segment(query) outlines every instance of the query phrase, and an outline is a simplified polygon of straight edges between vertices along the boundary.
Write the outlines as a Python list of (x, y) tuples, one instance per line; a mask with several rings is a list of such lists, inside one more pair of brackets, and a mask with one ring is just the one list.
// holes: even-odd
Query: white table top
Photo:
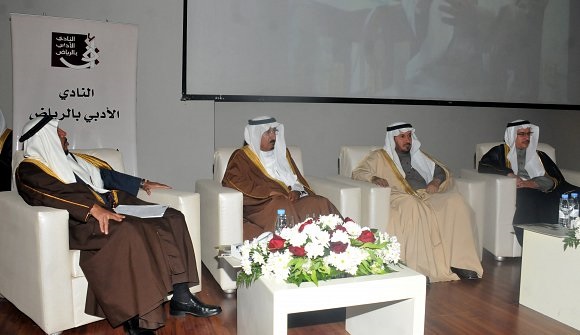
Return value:
[(515, 225), (518, 227), (523, 229), (550, 236), (556, 237), (560, 237), (562, 238), (566, 236), (569, 230), (568, 228), (565, 228), (557, 224), (537, 223), (539, 224), (529, 224)]

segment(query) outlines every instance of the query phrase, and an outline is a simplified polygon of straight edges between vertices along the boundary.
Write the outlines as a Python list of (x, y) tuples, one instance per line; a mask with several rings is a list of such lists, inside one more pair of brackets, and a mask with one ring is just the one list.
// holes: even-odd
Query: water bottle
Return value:
[(569, 218), (569, 214), (571, 213), (572, 207), (569, 201), (569, 197), (567, 193), (563, 194), (562, 195), (559, 204), (559, 217), (558, 222), (562, 227), (566, 227), (568, 226)]
[(285, 211), (285, 209), (278, 209), (277, 212), (277, 216), (275, 224), (275, 231), (278, 235), (280, 233), (283, 228), (287, 227), (287, 219)]
[[(572, 193), (571, 194), (571, 200), (573, 205), (573, 209), (570, 214), (570, 222), (571, 222), (575, 219), (578, 218), (579, 212), (579, 206), (578, 197), (578, 193), (574, 192)], [(575, 228), (571, 225), (573, 224), (570, 224), (569, 228)]]

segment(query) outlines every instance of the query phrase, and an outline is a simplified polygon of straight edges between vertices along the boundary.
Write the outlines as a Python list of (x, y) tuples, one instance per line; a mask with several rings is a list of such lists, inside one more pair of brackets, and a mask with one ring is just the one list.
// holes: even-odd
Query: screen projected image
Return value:
[(571, 0), (279, 0), (188, 0), (186, 93), (193, 95), (233, 95), (364, 98), (571, 104), (580, 104), (580, 94), (570, 94), (569, 83), (577, 83), (579, 76), (577, 66), (570, 66), (571, 60), (580, 58), (579, 47), (569, 47), (579, 33), (570, 27), (571, 18), (580, 16), (571, 9)]

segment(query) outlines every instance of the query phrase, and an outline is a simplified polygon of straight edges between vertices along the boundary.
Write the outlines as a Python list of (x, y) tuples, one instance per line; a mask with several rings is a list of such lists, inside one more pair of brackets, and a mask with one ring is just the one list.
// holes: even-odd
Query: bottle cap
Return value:
[(572, 198), (577, 198), (578, 194), (579, 193), (574, 192), (572, 193), (571, 194)]
[(285, 213), (285, 209), (278, 209), (277, 212), (278, 215), (284, 215)]
[(568, 199), (568, 194), (562, 194), (562, 199)]

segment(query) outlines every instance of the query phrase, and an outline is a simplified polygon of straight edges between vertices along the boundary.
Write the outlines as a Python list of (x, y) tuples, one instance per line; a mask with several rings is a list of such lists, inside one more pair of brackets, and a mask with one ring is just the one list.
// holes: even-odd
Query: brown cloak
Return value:
[[(69, 212), (69, 248), (81, 250), (80, 265), (88, 282), (86, 313), (106, 318), (114, 328), (132, 317), (139, 315), (141, 327), (153, 329), (164, 325), (165, 316), (162, 304), (171, 290), (173, 284), (186, 282), (191, 286), (199, 283), (193, 247), (184, 217), (179, 211), (169, 208), (162, 218), (144, 219), (128, 216), (121, 222), (110, 221), (109, 234), (105, 235), (100, 232), (98, 220), (89, 215), (90, 208), (97, 203), (103, 205), (102, 201), (84, 183), (75, 183), (65, 184), (47, 167), (38, 161), (24, 160), (16, 170), (16, 182), (19, 193), (29, 205), (38, 205), (64, 209)], [(115, 198), (119, 204), (148, 204), (125, 191), (115, 191)]]
[(256, 154), (247, 145), (233, 152), (229, 161), (221, 185), (235, 189), (243, 193), (244, 240), (251, 239), (266, 231), (273, 231), (277, 209), (284, 208), (289, 219), (295, 223), (300, 222), (313, 215), (340, 214), (334, 205), (327, 199), (314, 193), (307, 182), (298, 169), (287, 149), (286, 156), (293, 171), (297, 176), (299, 181), (305, 188), (308, 194), (294, 202), (289, 201), (287, 197), (290, 192), (289, 188), (282, 182), (269, 176)]

